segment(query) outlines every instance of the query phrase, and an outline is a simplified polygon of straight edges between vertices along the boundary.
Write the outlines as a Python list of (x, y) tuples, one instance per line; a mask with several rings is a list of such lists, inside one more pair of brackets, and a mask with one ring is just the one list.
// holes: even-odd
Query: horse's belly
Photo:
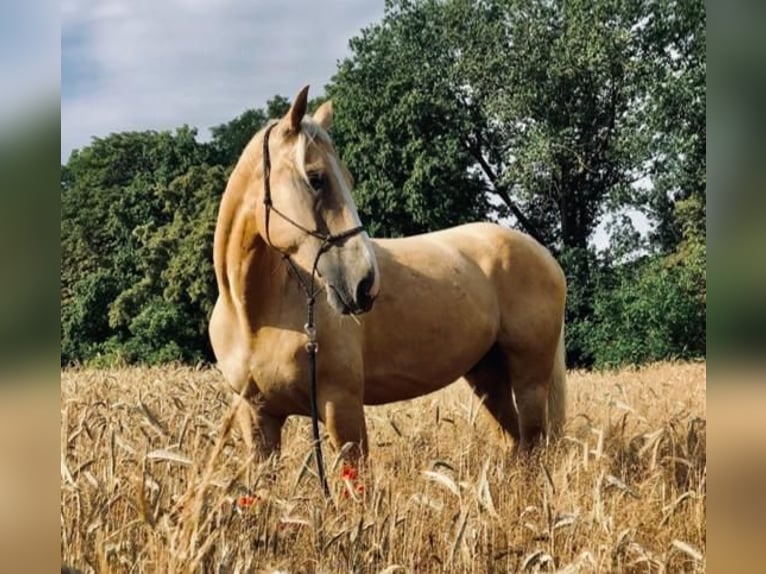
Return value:
[(470, 367), (463, 370), (455, 370), (452, 375), (435, 375), (422, 378), (407, 374), (390, 375), (385, 377), (371, 377), (365, 379), (364, 404), (369, 405), (379, 405), (416, 398), (436, 391), (456, 381), (470, 369)]
[(427, 325), (401, 324), (398, 329), (391, 329), (385, 341), (378, 340), (380, 347), (365, 354), (364, 361), (365, 368), (364, 395), (366, 404), (380, 404), (413, 398), (435, 391), (455, 381), (464, 375), (481, 360), (495, 342), (497, 334), (496, 321), (474, 315), (469, 323), (449, 320), (437, 321)]
[(376, 253), (381, 274), (381, 291), (373, 309), (364, 319), (364, 343), (365, 401), (371, 405), (411, 398), (436, 390), (463, 376), (477, 364), (497, 341), (500, 331), (501, 307), (509, 305), (509, 294), (498, 279), (507, 275), (512, 245), (519, 238), (505, 230), (491, 224), (475, 224), (417, 237), (376, 241)]

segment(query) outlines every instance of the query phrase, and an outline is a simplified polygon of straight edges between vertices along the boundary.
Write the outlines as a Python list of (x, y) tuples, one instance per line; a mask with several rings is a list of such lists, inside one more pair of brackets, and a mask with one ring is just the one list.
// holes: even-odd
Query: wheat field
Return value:
[(372, 457), (362, 477), (363, 492), (344, 479), (328, 441), (323, 442), (333, 498), (325, 501), (314, 473), (308, 418), (293, 418), (286, 424), (281, 457), (259, 466), (253, 463), (236, 426), (232, 426), (229, 397), (216, 370), (180, 367), (61, 371), (61, 564), (76, 572), (550, 572), (704, 572), (706, 557), (706, 473), (705, 440), (706, 365), (665, 363), (644, 368), (602, 373), (576, 372), (569, 373), (569, 415), (564, 439), (529, 458), (514, 458), (510, 446), (496, 437), (472, 392), (462, 383), (414, 401), (366, 409)]

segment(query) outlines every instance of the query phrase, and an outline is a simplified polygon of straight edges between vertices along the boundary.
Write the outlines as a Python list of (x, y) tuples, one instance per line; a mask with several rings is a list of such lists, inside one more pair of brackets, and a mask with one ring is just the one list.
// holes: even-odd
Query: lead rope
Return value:
[[(316, 356), (318, 351), (317, 335), (314, 317), (314, 308), (317, 292), (315, 288), (315, 282), (319, 260), (322, 254), (333, 245), (363, 231), (363, 226), (358, 226), (337, 234), (324, 233), (306, 228), (276, 208), (273, 204), (271, 196), (270, 179), (271, 164), (269, 150), (269, 134), (276, 125), (276, 121), (267, 127), (263, 139), (263, 169), (266, 236), (267, 244), (280, 253), (299, 283), (307, 299), (307, 321), (303, 328), (309, 340), (305, 347), (309, 357), (311, 414), (314, 451), (318, 477), (325, 497), (330, 499), (330, 490), (326, 478), (319, 430), (317, 396)], [(270, 238), (270, 216), (272, 210), (283, 219), (307, 234), (322, 240), (322, 244), (318, 251), (312, 266), (310, 285), (304, 281), (299, 270), (289, 255), (273, 245)]]
[(289, 269), (296, 278), (306, 296), (307, 302), (307, 321), (303, 328), (308, 340), (305, 346), (309, 359), (310, 385), (310, 400), (312, 431), (314, 454), (317, 470), (317, 475), (325, 497), (329, 499), (331, 495), (326, 476), (319, 430), (317, 395), (317, 380), (316, 357), (318, 350), (318, 345), (314, 311), (317, 293), (315, 286), (316, 271), (319, 259), (330, 244), (326, 239), (317, 254), (312, 267), (311, 282), (307, 285), (293, 261), (287, 254), (283, 254), (283, 260), (289, 265)]
[(319, 430), (317, 396), (316, 355), (318, 351), (317, 333), (314, 318), (314, 308), (316, 297), (315, 281), (318, 262), (321, 256), (331, 243), (326, 238), (316, 255), (313, 265), (310, 286), (307, 290), (294, 264), (288, 256), (287, 260), (295, 275), (299, 278), (299, 282), (304, 288), (307, 298), (307, 321), (304, 328), (308, 341), (305, 347), (309, 356), (310, 378), (310, 395), (312, 430), (312, 434), (314, 445), (314, 450), (317, 473), (325, 498), (329, 499), (331, 495), (325, 473), (325, 468)]
[(330, 498), (330, 491), (325, 474), (323, 456), (319, 431), (317, 397), (316, 356), (318, 349), (318, 344), (316, 338), (316, 329), (314, 323), (314, 305), (315, 301), (314, 297), (309, 297), (307, 301), (307, 322), (304, 327), (308, 340), (306, 347), (309, 356), (310, 370), (310, 387), (312, 430), (315, 458), (318, 476), (325, 498)]

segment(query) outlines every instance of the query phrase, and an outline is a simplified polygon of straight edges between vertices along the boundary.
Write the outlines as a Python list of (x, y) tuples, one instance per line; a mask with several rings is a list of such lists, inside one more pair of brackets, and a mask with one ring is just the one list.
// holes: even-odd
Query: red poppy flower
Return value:
[(342, 468), (341, 474), (341, 478), (344, 480), (356, 481), (358, 477), (358, 470), (350, 465), (344, 464)]
[(256, 496), (247, 495), (243, 495), (245, 496), (240, 496), (237, 500), (237, 506), (241, 509), (247, 508), (252, 506), (261, 500)]

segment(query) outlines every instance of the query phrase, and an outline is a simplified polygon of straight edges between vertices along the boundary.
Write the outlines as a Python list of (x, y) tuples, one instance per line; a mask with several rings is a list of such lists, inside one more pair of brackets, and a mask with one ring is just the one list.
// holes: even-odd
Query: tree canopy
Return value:
[[(329, 96), (336, 106), (333, 140), (356, 180), (354, 194), (363, 220), (372, 235), (399, 237), (476, 220), (492, 220), (527, 231), (555, 253), (569, 277), (568, 345), (570, 365), (605, 365), (705, 354), (705, 248), (706, 174), (705, 153), (705, 12), (702, 0), (387, 0), (383, 20), (364, 29), (350, 41), (350, 53), (312, 108)], [(62, 363), (117, 360), (150, 362), (212, 360), (205, 325), (216, 296), (211, 251), (217, 207), (231, 169), (250, 137), (270, 119), (282, 115), (290, 103), (280, 95), (211, 130), (211, 141), (200, 143), (196, 129), (184, 125), (173, 132), (114, 133), (74, 152), (62, 169), (62, 273)], [(596, 251), (594, 233), (610, 218), (614, 219), (610, 248)], [(625, 210), (642, 212), (653, 225), (643, 240)]]

